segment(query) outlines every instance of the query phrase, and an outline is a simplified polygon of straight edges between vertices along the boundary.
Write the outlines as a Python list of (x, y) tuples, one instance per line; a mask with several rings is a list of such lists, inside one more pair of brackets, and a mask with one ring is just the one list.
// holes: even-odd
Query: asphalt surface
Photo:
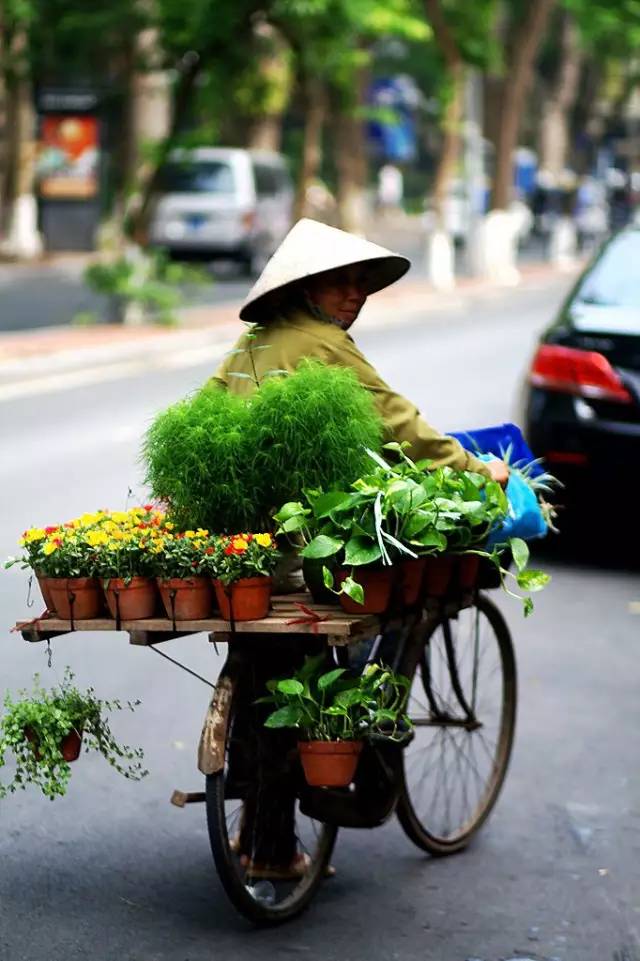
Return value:
[[(545, 560), (554, 582), (536, 601), (536, 615), (524, 622), (517, 603), (498, 598), (516, 640), (520, 689), (518, 727), (511, 768), (495, 813), (466, 852), (450, 859), (430, 860), (408, 843), (395, 820), (374, 832), (341, 831), (334, 857), (337, 872), (302, 918), (277, 930), (255, 931), (234, 914), (218, 884), (210, 855), (202, 804), (179, 811), (167, 803), (173, 789), (200, 790), (194, 754), (210, 691), (146, 649), (130, 648), (125, 635), (80, 634), (55, 640), (51, 672), (43, 645), (28, 645), (6, 630), (0, 650), (0, 688), (27, 686), (34, 671), (57, 681), (71, 664), (80, 685), (94, 684), (101, 696), (143, 699), (136, 716), (115, 717), (114, 728), (127, 742), (144, 746), (150, 776), (138, 785), (119, 778), (98, 756), (83, 757), (75, 768), (67, 798), (52, 803), (29, 791), (0, 804), (0, 960), (10, 961), (204, 961), (231, 956), (238, 961), (296, 956), (320, 961), (494, 961), (517, 958), (569, 961), (637, 961), (640, 956), (640, 710), (637, 692), (639, 619), (628, 606), (640, 597), (637, 568), (618, 563), (588, 536), (576, 555), (555, 554)], [(0, 404), (3, 443), (0, 553), (7, 555), (24, 526), (54, 522), (98, 506), (119, 507), (144, 496), (136, 460), (140, 434), (154, 412), (202, 382), (212, 369), (208, 365), (166, 370)], [(406, 325), (368, 331), (357, 340), (388, 381), (416, 400), (431, 421), (444, 429), (471, 428), (511, 418), (520, 377), (537, 331), (546, 324), (566, 285), (546, 282), (544, 286), (486, 296), (472, 309), (409, 317)], [(222, 662), (200, 636), (167, 643), (166, 652), (214, 678)], [(3, 621), (8, 625), (26, 613), (26, 576), (13, 570), (0, 578)]]

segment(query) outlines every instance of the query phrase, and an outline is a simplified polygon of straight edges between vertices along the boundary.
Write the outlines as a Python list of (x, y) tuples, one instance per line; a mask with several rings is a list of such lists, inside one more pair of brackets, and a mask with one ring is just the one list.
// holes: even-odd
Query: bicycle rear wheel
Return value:
[(515, 727), (516, 703), (516, 668), (511, 637), (506, 623), (497, 607), (483, 595), (479, 595), (474, 606), (462, 610), (454, 617), (444, 616), (421, 645), (410, 647), (401, 669), (412, 681), (407, 711), (414, 724), (414, 739), (404, 753), (402, 792), (396, 810), (405, 834), (419, 847), (435, 856), (449, 855), (463, 849), (487, 818), (497, 800), (509, 763)]
[[(273, 825), (273, 820), (261, 805), (261, 796), (269, 796), (268, 773), (261, 770), (257, 784), (258, 768), (255, 764), (256, 744), (247, 744), (247, 728), (255, 730), (253, 723), (242, 725), (242, 739), (237, 738), (239, 709), (246, 710), (244, 703), (239, 704), (237, 679), (234, 679), (234, 688), (227, 725), (224, 769), (206, 777), (207, 824), (213, 856), (221, 882), (229, 898), (239, 912), (252, 922), (259, 925), (271, 925), (281, 923), (295, 917), (307, 907), (325, 876), (337, 834), (337, 828), (309, 818), (302, 814), (296, 797), (294, 815), (294, 830), (298, 855), (306, 859), (306, 870), (298, 877), (284, 879), (273, 876), (281, 866), (265, 864), (253, 856), (263, 845), (262, 824)], [(246, 813), (249, 791), (251, 795), (252, 824), (249, 830), (242, 829), (242, 820)], [(241, 853), (237, 846), (241, 832), (250, 838), (250, 847)], [(296, 772), (298, 764), (297, 758), (292, 757), (290, 762)], [(254, 719), (261, 724), (262, 717)]]

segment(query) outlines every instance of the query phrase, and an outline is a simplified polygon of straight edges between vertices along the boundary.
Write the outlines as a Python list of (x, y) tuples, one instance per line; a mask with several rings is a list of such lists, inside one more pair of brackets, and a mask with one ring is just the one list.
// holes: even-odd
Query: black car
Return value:
[(635, 497), (636, 472), (640, 466), (640, 228), (629, 227), (611, 238), (583, 273), (552, 324), (544, 333), (531, 364), (524, 393), (524, 414), (525, 434), (534, 454), (545, 459), (547, 469), (565, 483), (564, 503), (579, 507), (586, 497), (592, 498), (595, 490), (616, 490), (622, 499), (625, 491)]

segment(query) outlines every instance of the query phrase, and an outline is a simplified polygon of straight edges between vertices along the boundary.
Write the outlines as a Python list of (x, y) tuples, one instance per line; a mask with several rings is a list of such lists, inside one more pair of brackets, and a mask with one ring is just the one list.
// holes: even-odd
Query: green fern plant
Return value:
[(146, 434), (143, 450), (147, 481), (155, 498), (165, 502), (174, 522), (184, 529), (200, 527), (223, 533), (268, 529), (271, 515), (284, 502), (300, 498), (303, 490), (313, 488), (328, 490), (344, 487), (363, 472), (368, 461), (366, 448), (380, 450), (384, 428), (369, 391), (362, 387), (352, 371), (305, 360), (294, 373), (266, 378), (249, 398), (243, 398), (212, 384), (159, 414)]

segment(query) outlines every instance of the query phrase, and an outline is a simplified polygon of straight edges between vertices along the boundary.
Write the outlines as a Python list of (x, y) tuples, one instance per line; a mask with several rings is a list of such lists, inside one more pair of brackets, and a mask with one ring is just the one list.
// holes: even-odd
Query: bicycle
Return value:
[[(517, 698), (516, 665), (510, 633), (500, 611), (483, 593), (476, 593), (463, 604), (453, 602), (411, 614), (391, 667), (412, 680), (407, 709), (413, 723), (413, 735), (405, 747), (379, 740), (365, 745), (354, 783), (349, 790), (308, 788), (304, 782), (294, 750), (286, 757), (295, 786), (294, 828), (298, 851), (304, 856), (306, 869), (298, 878), (280, 879), (253, 856), (260, 846), (260, 785), (253, 784), (252, 849), (241, 854), (238, 836), (242, 834), (242, 811), (248, 803), (251, 772), (239, 775), (234, 769), (233, 754), (253, 755), (241, 738), (234, 737), (241, 723), (239, 691), (251, 664), (251, 641), (236, 635), (220, 675), (208, 717), (214, 744), (212, 757), (199, 765), (206, 775), (207, 822), (213, 856), (223, 888), (236, 909), (255, 925), (277, 924), (293, 918), (308, 906), (326, 875), (339, 827), (373, 827), (383, 823), (395, 812), (408, 839), (431, 856), (446, 856), (464, 849), (492, 811), (506, 775), (513, 742)], [(344, 648), (335, 648), (340, 663), (345, 663)], [(269, 784), (261, 784), (264, 795), (269, 793)]]

